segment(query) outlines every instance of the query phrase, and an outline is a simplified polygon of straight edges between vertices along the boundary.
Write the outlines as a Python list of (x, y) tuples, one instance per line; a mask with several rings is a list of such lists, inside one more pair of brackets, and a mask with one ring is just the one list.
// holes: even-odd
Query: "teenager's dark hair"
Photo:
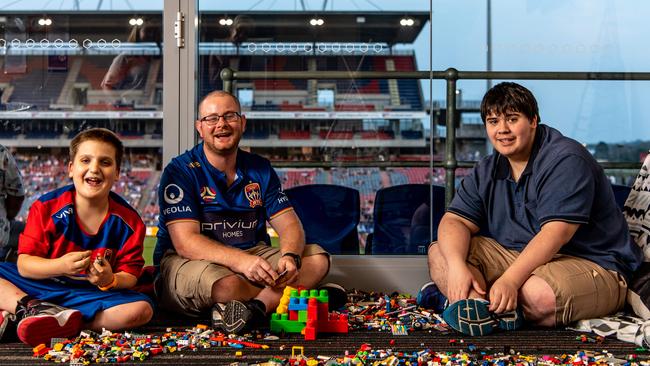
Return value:
[(516, 112), (521, 113), (527, 117), (532, 121), (534, 117), (537, 117), (537, 123), (541, 122), (537, 101), (531, 91), (524, 87), (516, 83), (510, 82), (502, 82), (491, 88), (485, 95), (481, 103), (480, 109), (481, 117), (484, 124), (486, 121), (486, 117), (492, 113), (499, 115), (509, 112)]
[(78, 151), (80, 144), (86, 141), (98, 141), (110, 144), (115, 148), (116, 154), (116, 165), (119, 171), (120, 168), (124, 152), (123, 144), (117, 135), (108, 129), (102, 128), (92, 128), (83, 131), (77, 134), (70, 143), (69, 152), (69, 157), (71, 162), (73, 161)]

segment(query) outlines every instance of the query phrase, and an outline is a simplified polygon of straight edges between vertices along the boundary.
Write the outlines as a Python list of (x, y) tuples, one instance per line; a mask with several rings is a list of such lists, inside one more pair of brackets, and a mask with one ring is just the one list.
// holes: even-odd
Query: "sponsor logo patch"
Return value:
[(214, 189), (210, 187), (206, 186), (202, 187), (200, 195), (204, 202), (213, 202), (216, 198), (216, 193)]
[(184, 196), (184, 192), (183, 191), (178, 185), (174, 184), (170, 184), (165, 187), (164, 192), (164, 198), (165, 202), (171, 205), (181, 202)]

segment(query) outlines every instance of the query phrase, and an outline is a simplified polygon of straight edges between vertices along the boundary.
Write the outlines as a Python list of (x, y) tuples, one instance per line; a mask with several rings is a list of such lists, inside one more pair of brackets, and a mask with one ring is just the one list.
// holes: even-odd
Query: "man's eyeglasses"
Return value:
[(236, 112), (227, 112), (222, 115), (216, 114), (212, 114), (201, 118), (200, 121), (205, 123), (209, 126), (213, 126), (217, 124), (220, 118), (223, 117), (224, 121), (230, 123), (238, 122), (241, 117), (240, 113)]

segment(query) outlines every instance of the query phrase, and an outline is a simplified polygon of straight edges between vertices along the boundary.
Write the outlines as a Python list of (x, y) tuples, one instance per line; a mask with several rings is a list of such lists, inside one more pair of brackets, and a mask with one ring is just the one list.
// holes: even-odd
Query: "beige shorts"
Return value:
[[(555, 316), (557, 325), (565, 325), (578, 320), (600, 317), (616, 312), (624, 306), (627, 290), (626, 280), (616, 272), (604, 269), (592, 261), (567, 255), (557, 254), (551, 261), (537, 268), (533, 273), (547, 282), (553, 290), (556, 297), (556, 305)], [(467, 262), (478, 268), (484, 276), (489, 287), (510, 267), (520, 253), (513, 250), (506, 249), (493, 239), (481, 236), (477, 236), (472, 238)]]
[[(173, 251), (168, 251), (162, 259), (160, 265), (160, 274), (156, 280), (155, 287), (159, 303), (165, 309), (191, 316), (202, 316), (211, 308), (214, 303), (212, 299), (212, 285), (222, 278), (236, 274), (228, 268), (205, 260), (189, 260), (178, 255)], [(267, 245), (258, 245), (246, 250), (247, 253), (259, 256), (266, 259), (275, 269), (281, 256), (279, 248), (274, 248)], [(303, 257), (321, 254), (329, 255), (323, 248), (315, 244), (307, 244), (304, 249)]]

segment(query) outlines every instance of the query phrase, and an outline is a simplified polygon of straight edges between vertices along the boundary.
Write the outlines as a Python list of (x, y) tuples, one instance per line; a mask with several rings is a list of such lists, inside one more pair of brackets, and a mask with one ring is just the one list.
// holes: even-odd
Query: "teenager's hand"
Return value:
[(70, 252), (56, 259), (59, 262), (61, 270), (61, 274), (71, 276), (78, 276), (89, 267), (90, 261), (91, 251), (76, 251), (74, 252)]
[(98, 257), (89, 265), (87, 277), (89, 282), (95, 286), (104, 287), (109, 285), (113, 280), (114, 275), (110, 263), (106, 260), (100, 257)]
[(239, 261), (237, 268), (232, 268), (237, 272), (243, 274), (247, 279), (257, 284), (275, 287), (275, 279), (278, 278), (278, 273), (273, 268), (269, 262), (263, 258), (255, 255), (245, 254), (244, 260)]
[(468, 267), (465, 265), (459, 265), (457, 266), (450, 267), (447, 282), (447, 296), (450, 304), (460, 300), (469, 298), (471, 289), (473, 290), (481, 295), (485, 295), (485, 290), (481, 287), (479, 282), (475, 279)]
[(489, 310), (496, 313), (501, 313), (514, 310), (517, 308), (517, 303), (519, 286), (514, 282), (503, 276), (501, 276), (492, 286), (490, 289), (489, 298), (490, 303)]

